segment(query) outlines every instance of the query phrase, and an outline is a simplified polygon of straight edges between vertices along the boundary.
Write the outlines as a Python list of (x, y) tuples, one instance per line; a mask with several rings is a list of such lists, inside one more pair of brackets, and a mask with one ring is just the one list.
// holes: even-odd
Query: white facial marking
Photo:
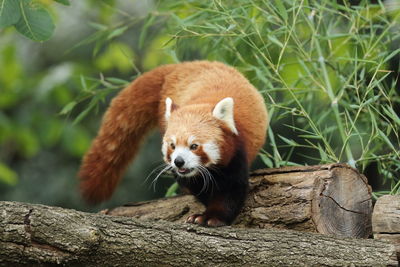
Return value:
[(171, 136), (172, 143), (175, 145), (177, 141), (176, 136)]
[(234, 104), (233, 98), (229, 97), (227, 97), (218, 102), (215, 107), (212, 113), (214, 117), (223, 121), (224, 121), (234, 134), (238, 135), (238, 132), (235, 126), (234, 118), (234, 114), (233, 110)]
[(189, 136), (188, 141), (189, 147), (191, 145), (196, 138), (195, 136)]
[(171, 114), (172, 102), (171, 98), (167, 97), (165, 101), (166, 108), (165, 113), (165, 117), (166, 121), (168, 121)]
[(168, 146), (168, 142), (164, 141), (163, 140), (162, 149), (162, 153), (164, 157), (164, 160), (166, 160)]
[(207, 143), (203, 144), (203, 150), (207, 155), (209, 157), (211, 165), (212, 164), (217, 164), (220, 159), (220, 153), (218, 145), (212, 142)]

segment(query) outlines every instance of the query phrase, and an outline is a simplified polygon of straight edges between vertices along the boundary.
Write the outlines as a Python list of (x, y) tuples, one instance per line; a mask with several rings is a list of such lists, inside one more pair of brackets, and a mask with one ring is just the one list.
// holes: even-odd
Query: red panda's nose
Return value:
[(174, 161), (175, 165), (179, 168), (181, 168), (185, 163), (184, 159), (180, 156), (179, 156), (177, 157), (176, 157)]

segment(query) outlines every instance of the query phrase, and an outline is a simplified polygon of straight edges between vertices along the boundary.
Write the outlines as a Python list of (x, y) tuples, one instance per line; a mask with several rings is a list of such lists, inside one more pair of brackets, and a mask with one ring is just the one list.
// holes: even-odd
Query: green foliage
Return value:
[(4, 164), (0, 162), (0, 181), (9, 185), (15, 185), (17, 182), (17, 174), (7, 166)]
[(20, 9), (20, 18), (18, 22), (14, 24), (17, 31), (32, 40), (37, 41), (44, 41), (49, 39), (53, 33), (54, 29), (54, 25), (51, 17), (47, 10), (40, 8), (33, 8), (30, 6), (28, 1), (20, 1), (19, 5)]
[[(75, 158), (80, 159), (89, 145), (90, 141), (88, 130), (81, 127), (74, 127), (71, 122), (62, 117), (57, 116), (57, 112), (67, 103), (73, 99), (72, 91), (80, 86), (79, 79), (74, 84), (72, 72), (74, 68), (70, 65), (62, 64), (51, 69), (47, 72), (35, 74), (28, 73), (24, 65), (20, 64), (18, 53), (20, 48), (5, 39), (0, 47), (0, 69), (5, 71), (0, 71), (0, 184), (16, 185), (19, 177), (16, 166), (18, 161), (27, 161), (35, 159), (44, 149), (58, 151), (60, 157)], [(68, 86), (62, 84), (66, 79), (70, 79)]]
[[(52, 35), (54, 31), (54, 24), (50, 14), (38, 1), (26, 0), (0, 0), (0, 28), (14, 26), (17, 31), (26, 37), (34, 41), (44, 41), (49, 39)], [(68, 0), (55, 0), (55, 1), (64, 5), (68, 5), (70, 4)]]
[(177, 182), (174, 182), (167, 190), (166, 195), (165, 193), (165, 197), (170, 197), (178, 195), (176, 193), (178, 190), (179, 186)]
[[(85, 109), (77, 115), (74, 124), (78, 123), (93, 112), (98, 110), (99, 106), (104, 103), (106, 97), (110, 94), (117, 92), (125, 87), (140, 74), (143, 69), (147, 70), (158, 66), (162, 64), (173, 63), (178, 61), (175, 57), (166, 53), (168, 46), (164, 46), (170, 38), (159, 28), (164, 23), (166, 18), (162, 16), (156, 16), (152, 13), (135, 17), (120, 10), (110, 7), (115, 12), (122, 14), (119, 20), (110, 24), (104, 24), (97, 22), (91, 22), (90, 24), (96, 31), (72, 47), (69, 52), (80, 48), (84, 46), (93, 45), (94, 49), (92, 50), (96, 67), (101, 71), (108, 71), (113, 69), (117, 69), (122, 73), (132, 72), (132, 69), (137, 73), (126, 80), (114, 77), (104, 77), (101, 73), (99, 78), (80, 76), (82, 90), (79, 95), (62, 109), (61, 114), (70, 114), (80, 103), (87, 103)], [(119, 37), (131, 28), (136, 28), (140, 33), (135, 44), (140, 53), (136, 53), (134, 49), (122, 42), (118, 41)]]
[(400, 42), (399, 20), (400, 10), (389, 11), (382, 3), (374, 4), (364, 1), (358, 6), (341, 5), (334, 1), (257, 1), (247, 0), (238, 5), (231, 1), (193, 1), (189, 5), (185, 0), (163, 5), (163, 10), (170, 13), (168, 31), (172, 36), (173, 49), (180, 60), (203, 58), (223, 61), (240, 68), (265, 97), (271, 117), (271, 127), (269, 131), (269, 147), (262, 158), (269, 167), (298, 164), (315, 164), (335, 162), (346, 162), (362, 171), (373, 162), (377, 162), (380, 174), (391, 183), (392, 193), (399, 192), (400, 179), (396, 176), (400, 170), (399, 116), (393, 109), (400, 104), (400, 93), (396, 89), (396, 79), (389, 68), (389, 61), (399, 55), (400, 49), (390, 49)]
[(0, 27), (5, 27), (10, 26), (18, 22), (21, 16), (19, 10), (19, 5), (18, 0), (1, 0), (0, 3)]

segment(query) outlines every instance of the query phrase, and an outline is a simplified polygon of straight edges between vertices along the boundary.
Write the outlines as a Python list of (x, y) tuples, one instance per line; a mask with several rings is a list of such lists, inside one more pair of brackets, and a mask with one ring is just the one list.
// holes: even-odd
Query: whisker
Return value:
[(207, 169), (200, 165), (200, 167), (199, 165), (201, 172), (204, 174), (205, 178), (205, 179), (207, 182), (204, 183), (207, 184), (207, 188), (205, 189), (208, 189), (209, 185), (208, 181), (209, 181), (210, 180), (208, 171), (207, 170)]
[(142, 185), (147, 182), (150, 177), (156, 172), (162, 169), (169, 164), (163, 163), (153, 169), (147, 176), (143, 182), (142, 181)]
[(207, 185), (207, 180), (201, 168), (198, 168), (198, 170), (203, 180), (203, 186), (199, 193), (198, 192), (199, 196), (205, 189), (206, 191)]
[(201, 170), (202, 174), (203, 172), (207, 181), (207, 190), (210, 186), (211, 190), (212, 193), (214, 189), (214, 186), (218, 188), (218, 186), (215, 180), (215, 179), (208, 169), (205, 166), (201, 165), (199, 166), (199, 170)]
[(170, 165), (167, 165), (166, 167), (161, 170), (152, 182), (150, 186), (153, 185), (153, 189), (155, 192), (156, 183), (161, 175), (162, 174), (166, 171), (172, 168)]
[(215, 178), (210, 171), (206, 167), (202, 166), (206, 172), (207, 172), (210, 179), (212, 183), (212, 186), (214, 186), (218, 189), (219, 189), (218, 186), (217, 182), (216, 182)]

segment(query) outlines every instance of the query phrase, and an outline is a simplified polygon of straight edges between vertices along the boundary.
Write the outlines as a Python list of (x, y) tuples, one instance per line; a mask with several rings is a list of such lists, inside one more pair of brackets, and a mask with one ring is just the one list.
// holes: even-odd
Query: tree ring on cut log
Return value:
[(371, 232), (371, 220), (372, 208), (371, 189), (367, 182), (367, 178), (350, 167), (345, 168), (341, 164), (341, 168), (337, 168), (334, 164), (330, 170), (331, 174), (329, 179), (315, 179), (315, 190), (312, 205), (312, 219), (316, 226), (319, 233), (345, 237), (368, 237)]

